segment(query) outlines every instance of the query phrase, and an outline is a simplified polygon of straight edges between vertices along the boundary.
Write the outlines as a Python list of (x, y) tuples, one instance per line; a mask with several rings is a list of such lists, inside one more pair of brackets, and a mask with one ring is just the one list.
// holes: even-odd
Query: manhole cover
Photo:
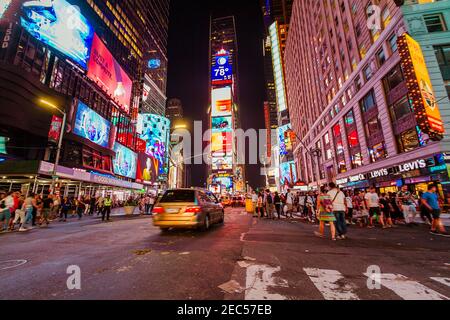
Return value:
[(28, 262), (26, 261), (28, 260), (9, 260), (7, 261), (0, 261), (0, 270), (4, 270), (13, 268), (18, 267)]

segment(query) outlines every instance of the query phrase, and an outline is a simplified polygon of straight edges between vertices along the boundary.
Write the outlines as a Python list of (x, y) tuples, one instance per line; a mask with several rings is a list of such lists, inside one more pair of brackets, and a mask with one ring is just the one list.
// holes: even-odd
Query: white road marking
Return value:
[(321, 293), (326, 300), (359, 300), (358, 296), (353, 292), (353, 287), (347, 283), (343, 285), (338, 283), (340, 281), (344, 279), (343, 275), (339, 272), (335, 270), (320, 269), (314, 268), (304, 268), (304, 270), (311, 280), (316, 287)]
[[(449, 298), (427, 287), (400, 274), (385, 274), (381, 273), (379, 278), (382, 285), (386, 287), (405, 300), (448, 300)], [(364, 275), (369, 276), (368, 273)]]
[(440, 277), (430, 277), (430, 279), (431, 279), (447, 286), (450, 287), (450, 278)]
[(273, 277), (273, 275), (282, 269), (279, 267), (272, 267), (265, 265), (252, 265), (247, 268), (246, 277), (246, 281), (245, 300), (285, 300), (288, 298), (280, 294), (270, 292), (275, 288), (280, 287), (288, 287), (287, 281), (278, 277)]

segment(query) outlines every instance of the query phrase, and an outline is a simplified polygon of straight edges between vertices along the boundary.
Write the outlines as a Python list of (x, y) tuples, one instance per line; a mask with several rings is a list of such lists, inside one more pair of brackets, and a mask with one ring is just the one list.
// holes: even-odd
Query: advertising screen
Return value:
[(109, 51), (97, 34), (94, 34), (90, 59), (89, 59), (87, 76), (92, 80), (100, 85), (106, 93), (112, 97), (124, 112), (128, 113), (130, 110), (130, 106), (132, 86), (132, 81)]
[(228, 117), (216, 117), (212, 118), (212, 131), (215, 132), (231, 131), (232, 129), (232, 117), (230, 116)]
[(278, 128), (279, 143), (280, 151), (280, 155), (287, 155), (291, 150), (292, 152), (292, 146), (289, 139), (285, 139), (285, 132), (291, 129), (291, 124), (287, 124)]
[(214, 65), (211, 70), (211, 80), (213, 85), (218, 85), (231, 84), (232, 82), (232, 67), (229, 60), (231, 58), (226, 54), (222, 55), (218, 55), (216, 56), (214, 61), (215, 61)]
[(285, 162), (280, 164), (280, 182), (284, 185), (292, 185), (297, 181), (296, 170), (295, 164), (294, 161), (288, 161), (290, 162)]
[(158, 177), (158, 166), (159, 168), (158, 160), (143, 153), (138, 153), (137, 169), (136, 176), (137, 181), (149, 184), (152, 184), (156, 182)]
[(233, 181), (232, 177), (217, 177), (213, 179), (213, 183), (218, 185), (223, 186), (227, 189), (231, 189), (233, 186)]
[(413, 102), (417, 122), (421, 130), (429, 135), (432, 139), (437, 138), (439, 141), (445, 131), (444, 126), (435, 94), (433, 88), (426, 62), (420, 44), (407, 33), (398, 38), (399, 44), (399, 50), (402, 61), (402, 68), (405, 72), (406, 83), (408, 88), (408, 92)]
[(75, 134), (89, 140), (94, 143), (106, 148), (110, 147), (109, 146), (110, 123), (82, 102), (79, 102), (78, 105), (73, 132)]
[(63, 119), (60, 117), (53, 115), (48, 135), (48, 138), (49, 142), (57, 143), (59, 140), (60, 135), (62, 126)]
[(146, 144), (145, 149), (146, 154), (158, 160), (159, 166), (158, 168), (159, 174), (163, 174), (167, 156), (170, 130), (170, 120), (165, 117), (154, 114), (139, 114), (138, 116), (137, 133), (140, 134), (140, 139), (144, 140)]
[(212, 160), (212, 170), (232, 170), (232, 157), (213, 157)]
[(113, 170), (115, 174), (125, 177), (135, 179), (136, 177), (137, 158), (137, 154), (131, 150), (120, 144), (116, 142), (113, 149), (116, 154), (113, 161)]
[(25, 1), (22, 5), (21, 25), (34, 37), (46, 44), (56, 49), (67, 56), (85, 69), (90, 56), (90, 50), (94, 32), (92, 27), (76, 6), (74, 6), (64, 0), (58, 0), (50, 1), (38, 0), (36, 1)]
[(230, 155), (232, 152), (232, 133), (231, 131), (229, 132), (213, 132), (211, 138), (211, 152), (213, 156), (221, 156)]
[(228, 86), (226, 87), (216, 89), (212, 89), (212, 117), (230, 116), (232, 112), (232, 102), (231, 87)]

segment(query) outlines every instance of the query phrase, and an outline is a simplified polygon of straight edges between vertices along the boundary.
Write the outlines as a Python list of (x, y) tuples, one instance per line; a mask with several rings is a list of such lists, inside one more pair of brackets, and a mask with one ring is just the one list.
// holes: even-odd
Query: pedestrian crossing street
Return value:
[(337, 270), (313, 268), (302, 268), (304, 274), (300, 273), (296, 278), (301, 278), (305, 274), (309, 282), (313, 283), (313, 287), (306, 283), (292, 290), (296, 294), (286, 294), (290, 281), (276, 276), (282, 268), (253, 264), (247, 267), (246, 277), (245, 300), (287, 300), (291, 299), (300, 300), (321, 298), (309, 288), (316, 288), (324, 300), (358, 300), (381, 299), (395, 299), (412, 300), (450, 300), (450, 277), (435, 277), (423, 278), (421, 282), (427, 282), (427, 285), (401, 274), (369, 272), (363, 273), (359, 276), (346, 276)]

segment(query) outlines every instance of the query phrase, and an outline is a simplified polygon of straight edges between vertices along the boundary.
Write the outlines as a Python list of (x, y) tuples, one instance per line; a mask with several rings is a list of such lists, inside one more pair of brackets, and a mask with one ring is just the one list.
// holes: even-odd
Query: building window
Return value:
[(397, 136), (397, 139), (399, 148), (399, 152), (402, 153), (408, 152), (414, 150), (420, 146), (419, 138), (417, 132), (418, 131), (414, 128), (406, 131)]
[(435, 46), (434, 48), (436, 56), (444, 81), (446, 81), (450, 80), (450, 45), (444, 45), (440, 46)]
[(341, 131), (341, 128), (339, 124), (336, 124), (333, 128), (333, 133), (335, 141), (336, 153), (338, 165), (338, 171), (339, 173), (343, 173), (347, 171), (346, 165), (345, 163), (344, 148)]
[(361, 153), (359, 152), (356, 153), (352, 155), (351, 156), (352, 168), (355, 169), (363, 166), (363, 158)]
[(386, 93), (388, 93), (395, 88), (401, 83), (404, 81), (404, 76), (401, 67), (400, 63), (390, 71), (386, 76), (384, 80), (385, 88)]
[(412, 112), (412, 108), (411, 103), (408, 97), (409, 96), (406, 96), (392, 105), (390, 109), (391, 111), (392, 120), (394, 121), (398, 121), (399, 120), (403, 117), (411, 113)]
[(391, 51), (391, 53), (393, 53), (397, 51), (398, 49), (397, 39), (397, 35), (395, 34), (390, 38), (389, 39), (389, 43)]
[(385, 63), (386, 59), (386, 57), (383, 49), (381, 49), (377, 54), (377, 60), (380, 67)]
[(379, 133), (381, 131), (382, 131), (380, 123), (378, 117), (375, 117), (371, 119), (366, 123), (366, 133), (368, 138), (372, 137)]
[(391, 22), (392, 19), (389, 8), (387, 7), (383, 10), (382, 14), (383, 28), (386, 29)]
[(361, 108), (363, 112), (367, 112), (368, 111), (374, 107), (376, 107), (376, 103), (373, 90), (372, 90), (360, 101)]
[(366, 81), (368, 81), (372, 78), (373, 74), (372, 69), (370, 65), (366, 66), (363, 70), (364, 76)]
[(372, 162), (376, 162), (387, 157), (387, 153), (386, 148), (383, 141), (380, 143), (379, 143), (370, 148), (369, 149), (369, 154)]
[(425, 24), (429, 33), (446, 31), (447, 30), (446, 26), (445, 21), (442, 14), (435, 14), (431, 15), (424, 15), (424, 18)]

